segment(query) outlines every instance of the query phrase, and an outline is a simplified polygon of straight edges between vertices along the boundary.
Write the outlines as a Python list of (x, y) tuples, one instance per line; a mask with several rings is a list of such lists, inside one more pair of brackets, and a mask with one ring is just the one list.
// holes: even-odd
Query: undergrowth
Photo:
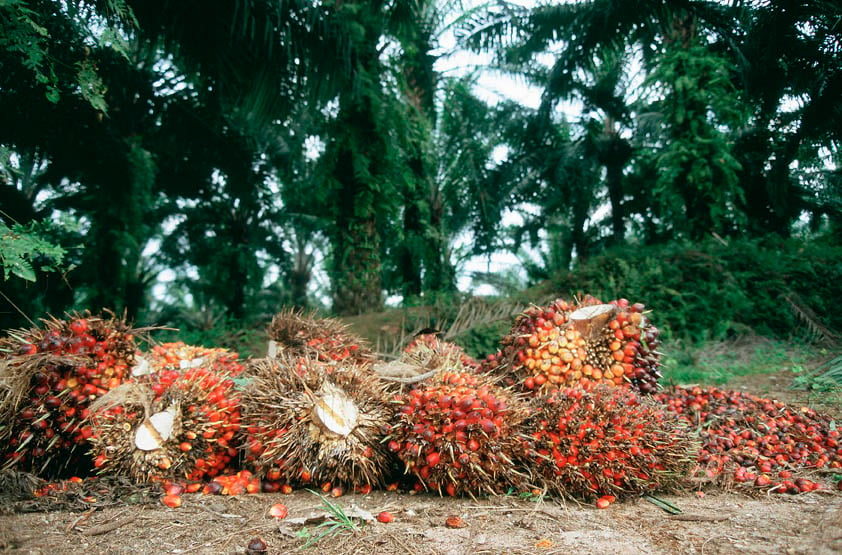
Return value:
[(663, 376), (661, 382), (666, 385), (679, 384), (693, 384), (724, 385), (734, 378), (748, 375), (769, 374), (787, 371), (794, 373), (816, 358), (816, 348), (802, 343), (768, 339), (755, 336), (747, 336), (738, 339), (697, 343), (682, 341), (671, 341), (663, 346), (662, 370)]
[(571, 296), (584, 291), (604, 299), (623, 297), (644, 303), (653, 312), (652, 321), (661, 328), (666, 338), (697, 342), (723, 339), (752, 333), (775, 338), (799, 336), (805, 339), (838, 339), (842, 334), (842, 313), (836, 308), (842, 295), (842, 248), (817, 242), (767, 238), (751, 240), (714, 240), (693, 244), (672, 244), (653, 246), (624, 246), (591, 258), (570, 271), (561, 272), (552, 282), (560, 296)]

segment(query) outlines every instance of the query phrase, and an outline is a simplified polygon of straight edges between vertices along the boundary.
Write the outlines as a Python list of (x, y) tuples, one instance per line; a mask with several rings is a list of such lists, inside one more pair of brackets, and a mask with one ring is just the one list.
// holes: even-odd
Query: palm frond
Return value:
[(835, 332), (823, 324), (813, 310), (809, 308), (798, 295), (797, 293), (790, 291), (783, 297), (792, 312), (798, 320), (804, 324), (812, 336), (820, 340), (824, 340), (836, 345), (842, 338)]

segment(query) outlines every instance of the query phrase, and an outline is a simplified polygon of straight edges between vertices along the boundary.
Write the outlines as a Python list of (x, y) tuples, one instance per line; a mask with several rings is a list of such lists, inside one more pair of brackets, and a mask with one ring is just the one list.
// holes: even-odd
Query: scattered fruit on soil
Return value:
[(261, 538), (252, 538), (249, 542), (246, 548), (246, 555), (261, 555), (267, 553), (268, 547), (265, 541)]
[(277, 519), (285, 519), (288, 515), (288, 509), (285, 505), (278, 503), (280, 504), (274, 504), (270, 507), (269, 514), (273, 517)]
[(445, 521), (445, 526), (448, 528), (454, 528), (452, 529), (463, 528), (467, 526), (467, 525), (461, 517), (453, 515), (454, 516), (448, 516)]

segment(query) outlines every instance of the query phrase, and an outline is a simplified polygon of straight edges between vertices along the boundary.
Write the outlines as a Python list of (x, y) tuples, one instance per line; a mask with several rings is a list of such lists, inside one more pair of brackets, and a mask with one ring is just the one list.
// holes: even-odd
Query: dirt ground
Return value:
[[(682, 514), (672, 516), (642, 498), (615, 503), (606, 509), (547, 500), (537, 501), (502, 496), (476, 500), (381, 492), (347, 495), (334, 500), (360, 526), (356, 532), (340, 529), (307, 548), (300, 549), (328, 527), (318, 525), (325, 512), (320, 498), (304, 490), (288, 495), (266, 494), (231, 497), (185, 495), (182, 507), (173, 510), (158, 504), (137, 507), (117, 506), (90, 512), (26, 513), (0, 516), (0, 548), (7, 551), (38, 554), (83, 553), (244, 553), (251, 538), (260, 537), (268, 544), (267, 553), (286, 553), (298, 549), (315, 553), (417, 553), (421, 554), (546, 553), (616, 554), (733, 553), (842, 553), (842, 495), (829, 493), (753, 498), (740, 494), (709, 491), (702, 498), (692, 492), (682, 495), (660, 496), (681, 508)], [(290, 509), (288, 519), (278, 521), (268, 515), (269, 506), (280, 501)], [(386, 525), (370, 518), (383, 510), (393, 513), (396, 519)], [(462, 517), (465, 528), (447, 528), (444, 521), (453, 514)]]

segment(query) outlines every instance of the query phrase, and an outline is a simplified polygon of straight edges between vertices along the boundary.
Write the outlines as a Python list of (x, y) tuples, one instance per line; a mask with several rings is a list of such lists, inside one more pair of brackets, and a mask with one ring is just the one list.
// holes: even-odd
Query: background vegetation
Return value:
[[(606, 1), (465, 4), (442, 0), (251, 1), (206, 0), (0, 0), (0, 259), (3, 265), (0, 329), (18, 327), (47, 314), (82, 308), (123, 310), (140, 323), (171, 324), (217, 344), (242, 340), (282, 306), (314, 308), (344, 316), (380, 310), (391, 297), (408, 316), (418, 306), (439, 307), (420, 316), (433, 324), (448, 323), (471, 292), (457, 290), (471, 257), (508, 253), (519, 258), (523, 272), (474, 274), (474, 284), (487, 282), (512, 303), (587, 292), (607, 298), (623, 296), (647, 303), (670, 338), (689, 342), (721, 339), (749, 332), (778, 337), (839, 337), (842, 270), (842, 11), (836, 2)], [(510, 76), (542, 91), (539, 107), (479, 94), (480, 70)], [(475, 71), (443, 72), (451, 42), (454, 50), (478, 53), (489, 63)], [(459, 339), (477, 353), (491, 350), (496, 327), (466, 332)]]

